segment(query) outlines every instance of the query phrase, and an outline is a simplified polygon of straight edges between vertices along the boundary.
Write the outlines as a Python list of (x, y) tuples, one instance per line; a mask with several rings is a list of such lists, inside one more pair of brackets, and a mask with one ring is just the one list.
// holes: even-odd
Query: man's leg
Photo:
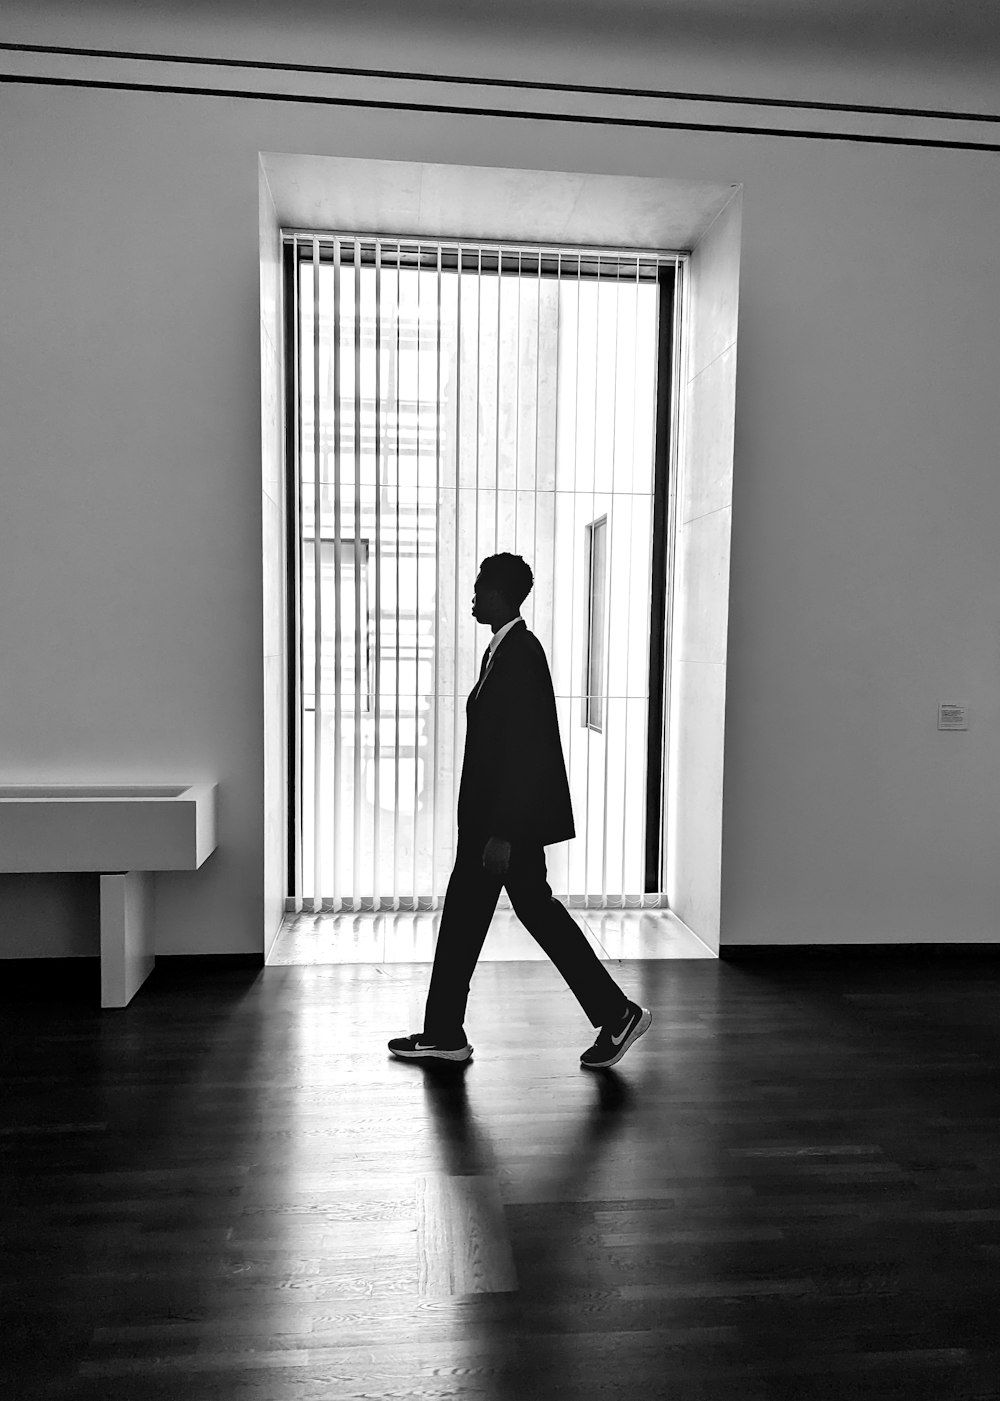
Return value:
[(449, 881), (441, 917), (430, 984), (425, 1008), (424, 1033), (426, 1039), (448, 1047), (465, 1045), (464, 1019), (470, 984), (502, 887), (502, 879), (487, 872), (481, 863), (486, 837), (460, 831), (454, 868)]
[(560, 972), (578, 1000), (593, 1026), (598, 1027), (620, 1020), (628, 1006), (628, 1000), (594, 951), (583, 931), (563, 904), (554, 897), (547, 879), (544, 849), (539, 843), (513, 843), (510, 866), (505, 884), (516, 914)]

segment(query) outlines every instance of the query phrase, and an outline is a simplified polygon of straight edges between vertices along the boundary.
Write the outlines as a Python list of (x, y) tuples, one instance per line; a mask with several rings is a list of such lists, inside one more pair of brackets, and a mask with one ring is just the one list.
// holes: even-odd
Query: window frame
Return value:
[[(354, 640), (356, 654), (361, 656), (360, 715), (372, 715), (374, 692), (372, 658), (372, 624), (370, 574), (371, 558), (370, 540), (367, 536), (342, 537), (340, 562), (341, 578), (340, 589), (342, 599), (346, 586), (342, 577), (346, 567), (353, 571), (359, 571), (362, 595), (362, 631)], [(305, 668), (301, 688), (301, 703), (304, 712), (314, 711), (316, 697), (313, 689), (307, 682), (308, 670)], [(354, 714), (353, 670), (350, 675), (351, 685), (344, 684), (342, 692), (342, 713)], [(327, 531), (320, 536), (319, 565), (323, 571), (325, 546), (336, 546), (336, 537)], [(303, 536), (301, 542), (304, 547), (311, 543), (315, 552), (315, 536)], [(353, 625), (353, 606), (349, 615), (346, 609), (341, 616), (349, 617)], [(349, 592), (353, 596), (354, 586), (351, 578)], [(303, 579), (305, 570), (305, 552), (303, 548)], [(324, 688), (323, 696), (332, 694)], [(312, 705), (307, 699), (312, 696)]]
[[(585, 631), (584, 672), (582, 704), (582, 726), (596, 733), (604, 734), (605, 690), (605, 635), (607, 616), (607, 558), (608, 512), (604, 513), (586, 525), (586, 602), (587, 611)], [(599, 598), (595, 576), (595, 564), (599, 557), (601, 567)]]

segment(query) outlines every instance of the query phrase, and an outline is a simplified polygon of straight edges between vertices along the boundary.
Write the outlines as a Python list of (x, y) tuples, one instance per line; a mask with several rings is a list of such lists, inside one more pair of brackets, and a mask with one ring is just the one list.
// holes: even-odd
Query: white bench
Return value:
[(0, 872), (100, 872), (101, 946), (101, 1007), (125, 1007), (153, 969), (155, 959), (149, 903), (150, 871), (198, 869), (216, 847), (216, 784), (153, 784), (25, 784), (0, 786)]

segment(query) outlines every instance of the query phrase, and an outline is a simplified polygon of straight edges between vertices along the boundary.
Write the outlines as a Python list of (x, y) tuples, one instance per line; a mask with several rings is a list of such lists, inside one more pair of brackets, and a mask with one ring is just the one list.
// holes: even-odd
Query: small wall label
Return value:
[(968, 730), (968, 706), (964, 704), (939, 704), (938, 711), (938, 730), (945, 731), (963, 731)]

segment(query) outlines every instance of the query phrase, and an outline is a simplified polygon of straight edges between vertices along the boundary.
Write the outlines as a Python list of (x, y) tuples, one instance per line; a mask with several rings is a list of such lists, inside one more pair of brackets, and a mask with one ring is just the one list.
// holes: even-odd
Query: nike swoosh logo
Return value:
[(613, 1044), (616, 1046), (620, 1045), (621, 1043), (633, 1028), (634, 1024), (634, 1020), (630, 1020), (621, 1034), (617, 1036), (612, 1034), (611, 1039)]

